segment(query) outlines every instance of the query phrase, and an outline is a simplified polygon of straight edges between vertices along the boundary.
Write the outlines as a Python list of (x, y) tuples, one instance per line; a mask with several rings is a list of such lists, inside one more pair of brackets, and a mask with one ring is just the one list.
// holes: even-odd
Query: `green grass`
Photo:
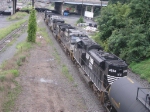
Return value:
[(10, 112), (12, 109), (15, 103), (15, 101), (20, 93), (21, 91), (21, 86), (15, 81), (14, 80), (15, 87), (16, 88), (14, 88), (10, 91), (8, 93), (6, 103), (5, 101), (3, 108), (4, 106), (3, 111), (4, 112)]
[[(1, 94), (5, 97), (3, 98), (5, 99), (1, 100), (1, 102), (3, 105), (3, 110), (1, 111), (5, 112), (9, 112), (12, 111), (13, 107), (14, 107), (15, 101), (21, 91), (21, 86), (15, 81), (15, 77), (18, 77), (19, 75), (19, 69), (18, 71), (20, 64), (23, 64), (24, 61), (25, 63), (26, 57), (29, 53), (28, 51), (31, 47), (32, 49), (32, 43), (26, 42), (21, 42), (23, 43), (19, 43), (17, 46), (18, 51), (17, 52), (13, 58), (8, 60), (4, 62), (3, 63), (0, 67), (0, 96)], [(18, 59), (22, 63), (18, 64)], [(11, 85), (14, 85), (12, 89)]]
[(142, 79), (146, 79), (150, 84), (150, 59), (146, 60), (145, 60), (138, 63), (133, 63), (129, 65), (129, 67), (134, 73), (139, 74)]
[(23, 17), (30, 15), (25, 12), (18, 12), (13, 15), (9, 17), (8, 16), (8, 20), (12, 21), (13, 20), (19, 20), (25, 18)]
[(4, 81), (5, 77), (7, 74), (11, 74), (15, 77), (19, 76), (19, 71), (15, 69), (12, 69), (10, 70), (1, 71), (0, 74), (0, 80), (3, 81)]
[(72, 82), (74, 80), (71, 74), (70, 74), (68, 69), (66, 65), (62, 65), (62, 72), (69, 80), (70, 81)]
[(27, 42), (23, 42), (18, 44), (17, 44), (16, 48), (17, 48), (19, 53), (23, 51), (26, 51), (32, 48), (32, 44), (34, 43)]
[(37, 31), (38, 33), (36, 34), (40, 35), (39, 34), (46, 39), (47, 42), (51, 45), (53, 45), (53, 43), (51, 39), (50, 40), (47, 30), (46, 32), (46, 28), (42, 28), (38, 27)]
[(0, 29), (0, 32), (4, 32), (2, 33), (0, 33), (0, 40), (7, 36), (9, 34), (16, 29), (20, 27), (20, 25), (24, 23), (26, 20), (24, 19), (25, 20), (21, 20), (16, 23), (13, 24), (7, 27)]
[(59, 55), (56, 49), (57, 48), (54, 48), (54, 52), (53, 55), (60, 65), (61, 60)]

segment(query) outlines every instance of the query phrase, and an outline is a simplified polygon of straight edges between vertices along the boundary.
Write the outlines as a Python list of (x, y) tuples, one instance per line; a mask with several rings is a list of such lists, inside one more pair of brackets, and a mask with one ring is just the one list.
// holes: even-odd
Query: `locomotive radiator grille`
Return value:
[(122, 77), (110, 76), (112, 75), (107, 75), (107, 79), (109, 84), (111, 85), (112, 83)]

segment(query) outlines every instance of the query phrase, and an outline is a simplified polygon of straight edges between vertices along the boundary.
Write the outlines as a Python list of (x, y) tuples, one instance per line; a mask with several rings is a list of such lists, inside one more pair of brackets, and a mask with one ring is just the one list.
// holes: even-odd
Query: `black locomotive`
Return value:
[[(103, 51), (102, 47), (95, 42), (91, 39), (83, 32), (74, 27), (69, 24), (65, 23), (63, 19), (57, 15), (56, 17), (55, 14), (50, 12), (51, 13), (45, 13), (45, 20), (56, 38), (60, 43), (68, 54), (70, 55), (71, 59), (79, 65), (86, 74), (87, 78), (89, 78), (89, 83), (97, 94), (100, 99), (101, 103), (106, 107), (107, 112), (149, 112), (150, 110), (150, 95), (147, 90), (138, 87), (141, 87), (141, 85), (127, 77), (127, 64), (122, 60), (118, 57), (113, 54)], [(145, 92), (141, 94), (141, 90)], [(52, 16), (49, 15), (54, 15)]]

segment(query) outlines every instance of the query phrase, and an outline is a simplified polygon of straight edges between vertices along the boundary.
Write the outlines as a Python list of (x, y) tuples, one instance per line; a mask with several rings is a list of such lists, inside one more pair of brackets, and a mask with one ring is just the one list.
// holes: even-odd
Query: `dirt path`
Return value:
[[(97, 99), (94, 95), (94, 94), (81, 78), (76, 74), (80, 74), (79, 73), (76, 69), (74, 72), (74, 66), (71, 66), (70, 62), (61, 49), (56, 42), (53, 41), (53, 46), (48, 44), (47, 43), (44, 38), (37, 38), (37, 42), (41, 44), (35, 45), (35, 47), (30, 51), (30, 55), (27, 61), (20, 69), (20, 75), (17, 80), (18, 80), (22, 87), (22, 92), (18, 98), (16, 102), (14, 112), (102, 112), (101, 107), (98, 100)], [(72, 81), (67, 78), (62, 72), (63, 66), (61, 65), (66, 65), (67, 68), (68, 66), (69, 71), (72, 76), (70, 76), (74, 79)], [(60, 57), (60, 63), (54, 54), (56, 53), (56, 49), (59, 54), (61, 54)], [(41, 18), (38, 18), (39, 24), (45, 28), (44, 23)]]
[(57, 64), (57, 60), (53, 60), (54, 58), (48, 47), (47, 48), (44, 40), (43, 38), (41, 42), (42, 44), (41, 46), (37, 46), (29, 53), (31, 54), (27, 64), (25, 65), (21, 68), (21, 72), (20, 81), (23, 88), (22, 93), (19, 98), (19, 100), (17, 103), (17, 107), (18, 107), (17, 111), (22, 112), (71, 112), (73, 108), (74, 112), (80, 111), (83, 112), (86, 108), (84, 107), (84, 103), (82, 99), (80, 99), (81, 97), (76, 90), (76, 87), (72, 87), (74, 86), (69, 82), (67, 80), (62, 73), (60, 69), (61, 67)]

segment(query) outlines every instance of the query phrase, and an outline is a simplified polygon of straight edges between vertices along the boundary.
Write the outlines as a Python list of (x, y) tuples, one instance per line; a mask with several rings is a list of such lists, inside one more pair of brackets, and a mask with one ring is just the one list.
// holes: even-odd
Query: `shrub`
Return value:
[(83, 17), (81, 16), (77, 22), (77, 24), (80, 23), (84, 23)]
[(36, 12), (34, 8), (31, 10), (31, 11), (29, 19), (28, 30), (28, 34), (27, 41), (30, 42), (35, 42), (36, 40), (36, 33), (37, 29), (36, 16)]

